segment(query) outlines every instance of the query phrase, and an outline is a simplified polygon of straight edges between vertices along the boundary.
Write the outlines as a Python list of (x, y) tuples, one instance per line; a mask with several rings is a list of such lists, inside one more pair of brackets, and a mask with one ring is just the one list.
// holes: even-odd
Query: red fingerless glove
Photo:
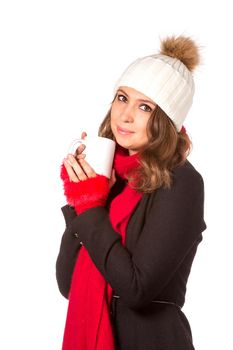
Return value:
[(64, 190), (64, 194), (67, 200), (67, 203), (75, 208), (77, 214), (80, 214), (91, 208), (101, 206), (105, 206), (108, 195), (110, 190), (108, 178), (102, 175), (98, 175), (95, 177), (86, 179), (82, 181), (76, 182), (71, 182), (65, 167), (62, 163), (61, 170), (61, 179), (63, 180)]

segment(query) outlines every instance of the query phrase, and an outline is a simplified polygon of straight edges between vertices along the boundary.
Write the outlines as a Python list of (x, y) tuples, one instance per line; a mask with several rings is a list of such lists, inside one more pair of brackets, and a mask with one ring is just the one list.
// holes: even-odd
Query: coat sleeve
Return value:
[(74, 225), (79, 233), (81, 240), (88, 251), (94, 263), (114, 290), (129, 307), (137, 309), (146, 305), (158, 296), (174, 275), (180, 265), (199, 238), (200, 234), (204, 229), (203, 218), (203, 209), (204, 191), (203, 180), (198, 172), (185, 168), (177, 172), (171, 189), (161, 189), (156, 191), (151, 209), (133, 252), (129, 252), (121, 243), (121, 236), (114, 231), (109, 220), (108, 213), (105, 208), (92, 208), (74, 219)]
[(62, 295), (66, 298), (68, 298), (71, 282), (73, 272), (75, 264), (81, 244), (80, 243), (80, 239), (77, 232), (75, 227), (72, 225), (73, 221), (77, 216), (73, 208), (67, 205), (61, 208), (65, 219), (66, 227), (65, 231), (63, 234), (61, 241), (60, 248), (56, 263), (56, 277), (59, 289)]

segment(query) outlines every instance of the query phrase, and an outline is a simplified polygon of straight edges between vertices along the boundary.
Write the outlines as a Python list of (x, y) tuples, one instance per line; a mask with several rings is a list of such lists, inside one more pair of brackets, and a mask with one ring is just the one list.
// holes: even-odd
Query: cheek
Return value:
[(147, 130), (148, 120), (142, 120), (141, 118), (141, 121), (139, 125), (138, 126), (139, 130), (141, 130), (141, 133), (143, 136), (147, 136)]
[(115, 122), (114, 117), (111, 112), (110, 122), (110, 126), (113, 133), (114, 133), (116, 123)]
[(114, 109), (113, 111), (112, 109), (111, 114), (110, 120), (111, 126), (114, 126), (116, 122), (117, 118), (116, 119), (116, 114), (114, 113)]

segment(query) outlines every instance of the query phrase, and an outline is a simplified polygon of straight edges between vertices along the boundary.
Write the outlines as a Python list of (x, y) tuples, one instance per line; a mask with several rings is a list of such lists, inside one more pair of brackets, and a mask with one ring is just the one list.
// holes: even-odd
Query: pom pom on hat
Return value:
[(160, 54), (168, 56), (175, 58), (179, 60), (187, 67), (189, 71), (193, 72), (196, 67), (199, 63), (200, 59), (198, 49), (198, 47), (194, 41), (188, 37), (181, 36), (176, 38), (174, 36), (164, 39), (161, 43)]
[(199, 57), (198, 48), (194, 41), (187, 37), (180, 36), (176, 38), (172, 37), (164, 39), (161, 43), (161, 52), (157, 54), (139, 58), (127, 67), (115, 86), (115, 94), (119, 87), (127, 86), (133, 88), (153, 100), (167, 115), (174, 123), (178, 131), (181, 130), (183, 123), (192, 104), (194, 92), (194, 84), (192, 72), (199, 62)]

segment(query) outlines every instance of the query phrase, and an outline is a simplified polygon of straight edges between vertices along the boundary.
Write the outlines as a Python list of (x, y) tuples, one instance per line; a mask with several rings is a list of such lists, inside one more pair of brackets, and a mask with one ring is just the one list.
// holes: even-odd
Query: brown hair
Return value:
[[(175, 167), (184, 163), (191, 149), (191, 142), (187, 134), (184, 131), (178, 132), (173, 122), (158, 105), (151, 115), (147, 125), (148, 144), (140, 151), (140, 166), (137, 170), (136, 174), (129, 174), (128, 178), (129, 182), (136, 179), (133, 188), (138, 191), (146, 193), (149, 193), (160, 187), (170, 187), (172, 183), (172, 171)], [(111, 129), (111, 108), (100, 126), (99, 131), (99, 136), (107, 137), (114, 140), (114, 136)]]

